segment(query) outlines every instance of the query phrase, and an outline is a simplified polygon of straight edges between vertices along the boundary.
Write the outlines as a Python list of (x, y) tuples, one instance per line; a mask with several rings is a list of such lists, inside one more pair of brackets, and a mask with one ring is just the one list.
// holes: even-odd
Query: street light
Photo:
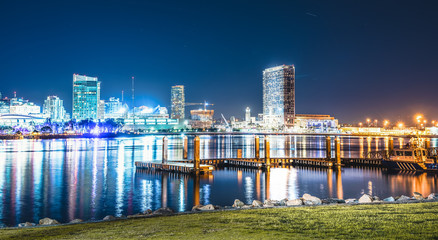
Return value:
[(363, 127), (361, 126), (363, 125), (361, 121), (359, 124), (359, 127)]
[(369, 128), (370, 124), (371, 120), (368, 118), (367, 117), (366, 121), (368, 125)]

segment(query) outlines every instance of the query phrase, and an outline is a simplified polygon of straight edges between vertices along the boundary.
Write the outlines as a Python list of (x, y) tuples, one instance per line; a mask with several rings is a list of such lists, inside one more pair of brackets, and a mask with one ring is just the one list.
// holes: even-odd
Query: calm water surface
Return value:
[[(384, 197), (405, 194), (409, 195), (415, 190), (425, 195), (438, 191), (438, 178), (435, 174), (421, 173), (391, 173), (379, 168), (342, 168), (341, 172), (329, 169), (301, 167), (275, 168), (268, 172), (252, 169), (227, 168), (215, 170), (212, 174), (202, 176), (198, 178), (183, 174), (156, 172), (135, 169), (134, 161), (161, 161), (162, 136), (146, 136), (148, 137), (105, 139), (28, 140), (5, 140), (0, 142), (0, 224), (15, 226), (23, 221), (35, 222), (44, 217), (54, 218), (61, 222), (67, 222), (76, 218), (87, 220), (98, 220), (108, 215), (130, 215), (149, 209), (155, 209), (166, 206), (178, 211), (188, 211), (195, 204), (231, 205), (236, 197), (249, 204), (254, 200), (297, 198), (307, 193), (323, 198), (356, 198), (365, 193)], [(325, 136), (271, 136), (271, 157), (325, 157)], [(242, 149), (244, 157), (254, 157), (254, 141), (252, 136), (216, 136), (202, 135), (201, 140), (201, 158), (235, 157), (238, 149)], [(377, 150), (388, 149), (388, 140), (383, 138), (342, 137), (342, 155), (346, 157), (360, 157), (363, 150)], [(174, 160), (182, 159), (182, 140), (180, 136), (169, 136), (169, 159)], [(396, 147), (406, 144), (408, 140), (401, 138), (394, 141)], [(432, 139), (432, 146), (437, 147), (437, 139)], [(191, 143), (189, 149), (189, 159), (193, 152)], [(194, 139), (189, 136), (189, 143)]]

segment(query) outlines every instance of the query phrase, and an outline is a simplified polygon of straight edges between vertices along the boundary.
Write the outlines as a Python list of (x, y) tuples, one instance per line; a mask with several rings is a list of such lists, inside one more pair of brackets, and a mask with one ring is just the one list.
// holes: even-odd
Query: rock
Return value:
[(381, 199), (377, 196), (375, 196), (371, 199), (373, 199), (373, 201), (380, 201)]
[(144, 211), (140, 214), (147, 215), (152, 214), (152, 210), (150, 209), (148, 209)]
[(133, 215), (128, 215), (127, 217), (128, 219), (133, 218), (145, 217), (143, 216), (146, 216), (140, 213), (138, 213)]
[(108, 215), (104, 217), (103, 220), (103, 221), (107, 221), (116, 220), (117, 218), (111, 215)]
[(208, 205), (203, 206), (199, 208), (199, 210), (204, 211), (208, 211), (215, 210), (215, 208), (212, 204), (208, 204)]
[(158, 209), (151, 214), (158, 215), (170, 215), (174, 214), (174, 211), (172, 209), (165, 207), (166, 208), (162, 208)]
[(369, 203), (373, 202), (373, 201), (372, 197), (366, 194), (365, 194), (357, 201), (360, 203)]
[(394, 202), (395, 200), (392, 196), (384, 199), (382, 200), (385, 202)]
[(202, 211), (199, 209), (203, 207), (204, 206), (200, 204), (195, 206), (192, 208), (192, 211)]
[(123, 215), (118, 216), (117, 219), (126, 219), (127, 217), (126, 216), (122, 214)]
[(357, 199), (353, 198), (349, 198), (351, 199), (346, 199), (345, 202), (347, 204), (352, 204), (357, 203)]
[(263, 207), (263, 203), (262, 202), (257, 200), (253, 200), (252, 205), (252, 207)]
[(409, 202), (407, 201), (412, 200), (408, 197), (403, 195), (399, 197), (396, 201), (397, 202)]
[(268, 199), (264, 201), (263, 207), (274, 207), (275, 206), (273, 201)]
[(428, 195), (427, 200), (436, 200), (437, 198), (435, 194), (436, 193), (430, 193), (432, 194)]
[(322, 203), (320, 199), (316, 197), (312, 196), (309, 194), (304, 194), (302, 198), (303, 200), (304, 205), (321, 205)]
[(280, 200), (278, 204), (280, 205), (278, 206), (286, 206), (286, 204), (288, 201), (288, 199), (286, 198), (281, 200)]
[(424, 200), (424, 198), (421, 193), (415, 192), (413, 192), (413, 197), (418, 200)]
[(303, 201), (300, 199), (292, 199), (294, 200), (289, 200), (286, 202), (286, 206), (294, 206), (303, 205)]
[(323, 204), (334, 204), (345, 203), (345, 200), (341, 199), (331, 198), (327, 198), (329, 199), (325, 199), (321, 200)]
[(54, 225), (61, 224), (56, 220), (48, 218), (44, 218), (40, 220), (39, 221), (39, 225)]
[(251, 205), (245, 205), (241, 208), (244, 209), (249, 209), (253, 206)]
[(19, 228), (24, 227), (29, 227), (37, 225), (34, 223), (28, 222), (24, 222), (26, 223), (22, 223), (18, 224), (18, 227), (21, 227)]
[(235, 199), (234, 202), (235, 203), (231, 206), (235, 208), (240, 208), (244, 206), (245, 204), (241, 201), (239, 199)]
[(81, 219), (75, 219), (69, 222), (70, 223), (74, 224), (75, 223), (80, 223), (84, 221)]

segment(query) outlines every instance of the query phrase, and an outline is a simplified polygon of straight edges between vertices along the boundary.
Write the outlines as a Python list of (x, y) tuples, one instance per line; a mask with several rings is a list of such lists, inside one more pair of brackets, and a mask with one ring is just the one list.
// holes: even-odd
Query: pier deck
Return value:
[[(138, 168), (143, 169), (152, 169), (166, 171), (170, 171), (186, 173), (195, 173), (196, 171), (193, 164), (177, 161), (170, 161), (166, 163), (150, 162), (135, 162), (135, 166)], [(211, 165), (201, 164), (199, 169), (200, 173), (206, 173), (211, 172), (214, 168), (215, 167)]]

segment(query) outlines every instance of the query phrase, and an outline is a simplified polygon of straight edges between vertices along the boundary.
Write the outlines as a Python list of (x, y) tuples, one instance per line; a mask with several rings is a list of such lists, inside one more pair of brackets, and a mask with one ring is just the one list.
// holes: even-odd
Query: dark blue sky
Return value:
[(125, 100), (130, 97), (130, 76), (136, 76), (136, 103), (147, 105), (170, 106), (170, 86), (177, 84), (186, 85), (186, 102), (214, 102), (217, 115), (242, 117), (247, 106), (255, 112), (262, 112), (262, 69), (282, 64), (294, 64), (296, 68), (296, 107), (298, 113), (318, 113), (335, 115), (341, 122), (362, 121), (367, 117), (394, 120), (411, 120), (414, 113), (421, 112), (429, 119), (438, 119), (438, 13), (438, 3), (434, 1), (278, 1), (132, 1), (40, 1), (0, 0), (0, 92), (10, 97), (15, 90), (17, 95), (41, 104), (47, 95), (58, 95), (65, 100), (67, 111), (71, 111), (72, 74), (76, 73), (99, 77), (102, 82), (101, 96), (106, 99), (112, 96), (121, 97), (121, 91), (125, 90)]

